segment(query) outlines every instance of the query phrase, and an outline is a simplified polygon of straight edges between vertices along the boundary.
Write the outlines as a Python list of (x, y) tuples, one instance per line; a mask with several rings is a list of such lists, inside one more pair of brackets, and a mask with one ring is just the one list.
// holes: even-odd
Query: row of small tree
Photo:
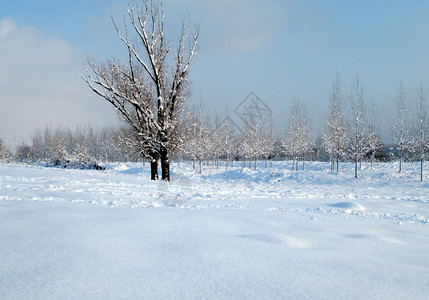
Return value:
[(123, 129), (105, 128), (99, 131), (95, 131), (90, 126), (80, 127), (73, 131), (67, 128), (58, 128), (54, 129), (47, 127), (42, 130), (36, 130), (32, 137), (31, 145), (24, 143), (17, 146), (15, 154), (15, 161), (20, 162), (42, 164), (53, 166), (89, 168), (99, 168), (102, 163), (114, 161), (136, 161), (139, 157), (126, 144), (122, 142), (127, 132)]
[(420, 177), (423, 181), (423, 164), (426, 159), (428, 159), (429, 143), (429, 130), (427, 98), (422, 82), (418, 87), (417, 90), (418, 97), (414, 117), (410, 118), (411, 110), (406, 98), (406, 92), (401, 81), (398, 88), (396, 101), (397, 111), (396, 121), (392, 128), (394, 141), (397, 145), (397, 149), (399, 154), (399, 172), (402, 172), (402, 161), (405, 159), (412, 159), (420, 162)]
[[(303, 170), (305, 161), (330, 158), (332, 171), (339, 172), (339, 162), (352, 160), (355, 164), (355, 177), (358, 177), (358, 171), (363, 160), (373, 162), (382, 149), (374, 107), (370, 109), (365, 105), (362, 85), (357, 77), (348, 95), (343, 92), (341, 81), (338, 74), (333, 83), (326, 123), (321, 135), (317, 138), (314, 133), (303, 102), (293, 99), (289, 121), (284, 136), (275, 136), (271, 118), (262, 116), (248, 108), (242, 123), (238, 124), (228, 116), (211, 116), (204, 112), (203, 103), (184, 112), (181, 119), (182, 123), (175, 139), (179, 141), (173, 155), (179, 159), (188, 159), (194, 163), (198, 162), (201, 173), (203, 161), (212, 161), (215, 166), (222, 160), (226, 168), (238, 160), (242, 160), (245, 166), (247, 161), (249, 168), (256, 168), (258, 159), (265, 161), (265, 168), (270, 158), (287, 158), (293, 161), (293, 169), (298, 170), (298, 161), (302, 161)], [(140, 151), (146, 148), (140, 144), (141, 140), (132, 128), (127, 127), (118, 129), (106, 128), (97, 132), (88, 126), (73, 130), (47, 127), (34, 133), (30, 145), (24, 144), (17, 146), (14, 159), (21, 162), (38, 163), (61, 166), (71, 165), (85, 167), (94, 167), (108, 161), (135, 161), (147, 159)], [(418, 89), (418, 100), (414, 117), (410, 119), (411, 113), (402, 83), (400, 83), (397, 92), (397, 117), (392, 126), (393, 136), (399, 161), (399, 172), (402, 172), (402, 162), (406, 160), (419, 161), (421, 180), (423, 175), (423, 163), (429, 152), (427, 108), (427, 100), (421, 83)], [(7, 161), (11, 160), (11, 151), (0, 139), (0, 161)]]
[[(193, 110), (183, 141), (183, 145), (181, 155), (199, 162), (200, 173), (202, 162), (207, 159), (211, 159), (217, 163), (219, 158), (224, 159), (226, 167), (238, 158), (249, 161), (249, 167), (256, 168), (256, 161), (262, 159), (286, 157), (293, 161), (293, 169), (298, 170), (298, 161), (302, 161), (303, 170), (305, 161), (323, 158), (326, 154), (331, 162), (331, 170), (339, 173), (339, 165), (341, 161), (353, 161), (355, 165), (355, 177), (357, 178), (363, 160), (370, 161), (372, 170), (374, 159), (383, 157), (383, 145), (380, 137), (377, 117), (374, 106), (370, 107), (364, 102), (364, 90), (358, 77), (348, 93), (343, 92), (341, 78), (337, 75), (333, 83), (328, 112), (325, 119), (326, 123), (319, 138), (315, 136), (303, 102), (296, 99), (292, 100), (291, 113), (286, 131), (283, 137), (276, 137), (273, 132), (272, 119), (258, 116), (257, 112), (249, 110), (243, 123), (239, 127), (228, 117), (215, 116), (213, 121), (204, 111), (201, 104)], [(392, 127), (394, 139), (397, 146), (396, 151), (399, 157), (399, 171), (402, 172), (402, 162), (404, 158), (410, 161), (421, 161), (421, 180), (424, 161), (427, 157), (429, 149), (427, 110), (427, 101), (422, 84), (418, 89), (418, 103), (412, 127), (409, 127), (408, 112), (408, 107), (405, 102), (405, 92), (401, 82), (397, 95), (397, 118)]]
[(266, 167), (269, 158), (274, 156), (275, 151), (274, 146), (277, 139), (274, 133), (272, 121), (270, 118), (260, 118), (256, 112), (249, 111), (244, 120), (242, 126), (238, 126), (228, 115), (224, 117), (217, 115), (212, 119), (209, 115), (204, 113), (202, 104), (190, 111), (190, 117), (184, 130), (183, 146), (179, 155), (189, 159), (194, 162), (198, 160), (200, 173), (203, 160), (211, 159), (215, 165), (218, 165), (220, 160), (224, 161), (226, 168), (239, 158), (243, 159), (245, 165), (248, 160), (249, 168), (256, 168), (256, 163), (258, 159), (264, 159)]
[[(346, 159), (354, 161), (355, 165), (355, 177), (357, 178), (361, 163), (364, 158), (369, 158), (371, 162), (371, 168), (377, 152), (382, 149), (382, 145), (379, 133), (376, 114), (374, 108), (368, 109), (363, 96), (363, 88), (358, 77), (357, 77), (347, 98), (342, 90), (342, 84), (339, 76), (337, 75), (333, 83), (329, 107), (329, 111), (326, 120), (326, 127), (323, 134), (323, 142), (326, 150), (329, 155), (331, 163), (331, 170), (339, 172), (339, 161)], [(350, 105), (350, 118), (346, 119), (345, 102), (346, 97)]]

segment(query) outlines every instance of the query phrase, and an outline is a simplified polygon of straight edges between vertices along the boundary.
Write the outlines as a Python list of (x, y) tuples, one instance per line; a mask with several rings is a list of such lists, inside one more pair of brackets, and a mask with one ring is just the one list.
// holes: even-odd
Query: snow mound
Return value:
[(348, 210), (352, 210), (363, 211), (367, 209), (362, 205), (358, 203), (354, 202), (338, 202), (340, 203), (336, 203), (328, 206), (339, 208), (340, 208)]
[(126, 164), (122, 163), (119, 163), (119, 164), (111, 168), (115, 171), (125, 171), (129, 169), (129, 168)]

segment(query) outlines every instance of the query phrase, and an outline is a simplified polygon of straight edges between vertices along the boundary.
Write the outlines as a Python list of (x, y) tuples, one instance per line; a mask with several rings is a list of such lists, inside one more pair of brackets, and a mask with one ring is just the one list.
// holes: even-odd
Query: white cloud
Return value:
[(281, 12), (278, 11), (278, 6), (272, 1), (244, 0), (182, 0), (182, 4), (190, 3), (189, 8), (195, 10), (190, 12), (193, 21), (200, 21), (202, 25), (202, 33), (201, 37), (207, 39), (211, 47), (215, 47), (217, 50), (222, 49), (238, 53), (254, 52), (271, 43), (281, 29), (282, 23)]
[(18, 27), (13, 20), (8, 19), (0, 21), (0, 124), (0, 137), (4, 138), (8, 144), (13, 144), (28, 141), (35, 128), (42, 127), (47, 125), (58, 126), (75, 126), (88, 123), (97, 126), (116, 123), (116, 116), (111, 108), (99, 98), (92, 94), (79, 75), (83, 70), (84, 60), (70, 44), (63, 40), (46, 36), (35, 27)]
[(15, 24), (14, 24), (13, 20), (9, 19), (5, 19), (0, 21), (0, 38), (3, 38), (7, 36), (15, 28)]

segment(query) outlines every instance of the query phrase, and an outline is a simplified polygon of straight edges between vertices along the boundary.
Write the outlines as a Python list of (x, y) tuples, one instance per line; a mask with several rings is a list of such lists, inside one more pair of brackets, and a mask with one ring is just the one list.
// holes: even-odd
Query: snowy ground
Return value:
[(407, 164), (405, 173), (398, 174), (396, 164), (377, 164), (372, 171), (364, 164), (360, 180), (353, 179), (352, 165), (344, 165), (342, 174), (330, 173), (327, 163), (308, 164), (308, 171), (292, 172), (289, 163), (275, 163), (273, 168), (253, 170), (243, 169), (239, 166), (227, 171), (223, 168), (205, 168), (203, 175), (195, 174), (188, 165), (175, 163), (172, 184), (149, 181), (148, 169), (136, 164), (111, 164), (106, 171), (70, 170), (0, 164), (0, 299), (271, 299), (279, 298), (296, 299), (426, 299), (429, 293), (429, 177), (420, 183), (416, 165)]

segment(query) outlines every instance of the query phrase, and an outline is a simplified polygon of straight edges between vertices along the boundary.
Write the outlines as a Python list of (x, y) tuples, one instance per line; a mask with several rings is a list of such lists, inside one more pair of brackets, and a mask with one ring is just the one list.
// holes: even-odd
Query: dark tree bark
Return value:
[(158, 180), (158, 161), (156, 160), (152, 160), (151, 163), (151, 180)]
[(170, 181), (170, 161), (168, 149), (165, 147), (161, 147), (160, 156), (161, 154), (161, 164), (162, 180), (166, 181)]

